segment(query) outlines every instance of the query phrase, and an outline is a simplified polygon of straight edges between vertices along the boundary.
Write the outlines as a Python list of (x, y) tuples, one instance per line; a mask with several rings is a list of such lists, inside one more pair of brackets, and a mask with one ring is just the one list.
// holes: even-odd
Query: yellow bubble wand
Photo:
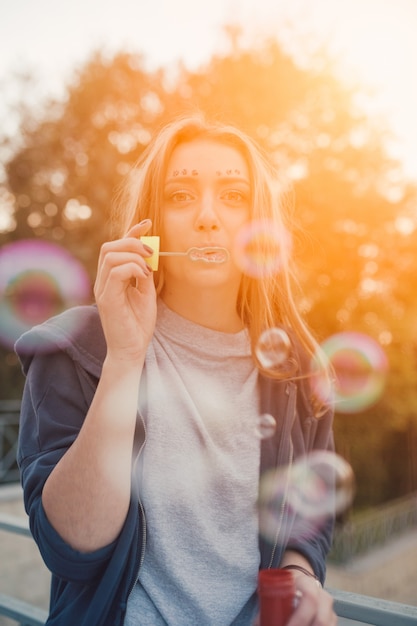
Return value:
[(210, 247), (190, 247), (186, 252), (174, 251), (160, 251), (160, 236), (143, 236), (139, 238), (144, 244), (152, 248), (153, 254), (145, 259), (152, 270), (157, 271), (159, 264), (159, 257), (164, 256), (171, 256), (188, 257), (191, 261), (217, 264), (226, 263), (229, 259), (229, 253), (226, 248), (214, 246)]

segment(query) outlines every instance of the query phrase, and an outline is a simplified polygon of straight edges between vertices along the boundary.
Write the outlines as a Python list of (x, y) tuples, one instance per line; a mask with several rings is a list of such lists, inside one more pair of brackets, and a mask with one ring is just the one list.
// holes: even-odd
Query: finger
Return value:
[(115, 315), (118, 317), (123, 315), (124, 310), (130, 315), (135, 315), (136, 308), (150, 292), (149, 277), (147, 278), (143, 275), (137, 273), (136, 277), (128, 281), (124, 280), (123, 272), (129, 270), (129, 275), (136, 274), (134, 270), (131, 271), (127, 268), (120, 268), (121, 277), (119, 281), (113, 281), (105, 285), (102, 290), (97, 293), (96, 300), (100, 312), (111, 319)]
[(311, 581), (302, 580), (302, 584), (298, 585), (302, 588), (297, 589), (296, 595), (297, 597), (297, 603), (293, 613), (287, 625), (288, 626), (303, 626), (307, 625), (309, 626), (314, 624), (314, 620), (318, 612), (319, 600), (318, 602), (319, 590), (315, 584), (311, 584)]
[(298, 603), (296, 608), (287, 625), (288, 626), (336, 626), (337, 622), (337, 617), (333, 609), (333, 597), (326, 591), (304, 586), (303, 592), (298, 591), (297, 595), (298, 599)]
[(150, 253), (145, 249), (143, 249), (143, 245), (140, 241), (139, 246), (134, 246), (133, 250), (126, 249), (118, 250), (111, 249), (103, 256), (103, 260), (101, 264), (101, 270), (104, 272), (109, 272), (112, 268), (128, 263), (136, 263), (140, 267), (147, 267), (145, 259)]
[(97, 290), (102, 293), (109, 289), (113, 289), (116, 291), (122, 291), (133, 281), (148, 279), (152, 273), (149, 267), (145, 264), (142, 266), (135, 262), (131, 262), (113, 266), (109, 271), (106, 276), (104, 276), (97, 283)]
[[(147, 260), (154, 254), (154, 250), (138, 239), (129, 237), (124, 239), (106, 243), (101, 247), (97, 271), (97, 280), (104, 274), (106, 276), (110, 268), (114, 265), (120, 264), (124, 262), (139, 262), (142, 267), (146, 265), (149, 269), (153, 269)], [(133, 255), (133, 257), (129, 259), (128, 254)]]
[(134, 237), (138, 238), (143, 235), (147, 233), (150, 229), (152, 225), (152, 221), (149, 219), (144, 219), (139, 223), (135, 225), (126, 233), (125, 237)]
[(319, 596), (319, 601), (317, 614), (313, 622), (313, 626), (337, 626), (337, 617), (334, 611), (333, 606), (334, 602), (332, 596), (327, 592), (323, 590)]
[(120, 249), (120, 245), (105, 244), (102, 248), (101, 257), (98, 268), (96, 282), (100, 283), (106, 281), (112, 269), (119, 266), (129, 263), (138, 265), (138, 267), (144, 267), (146, 264), (143, 257), (139, 253), (139, 247), (136, 245), (134, 251), (126, 250), (126, 248)]
[(132, 280), (136, 283), (147, 279), (152, 274), (152, 270), (148, 266), (143, 258), (137, 254), (123, 253), (109, 253), (102, 264), (98, 273), (94, 288), (95, 296), (106, 294), (110, 291), (117, 293), (121, 293)]
[(121, 253), (126, 252), (134, 253), (143, 256), (149, 255), (149, 250), (145, 244), (139, 239), (135, 237), (126, 237), (124, 238), (104, 243), (100, 249), (99, 261), (98, 264), (101, 265), (109, 254), (117, 252)]
[(109, 273), (113, 267), (127, 263), (138, 263), (139, 267), (150, 269), (145, 260), (150, 256), (150, 251), (142, 242), (133, 238), (130, 238), (106, 243), (101, 248), (96, 280), (97, 285), (101, 284), (107, 280)]

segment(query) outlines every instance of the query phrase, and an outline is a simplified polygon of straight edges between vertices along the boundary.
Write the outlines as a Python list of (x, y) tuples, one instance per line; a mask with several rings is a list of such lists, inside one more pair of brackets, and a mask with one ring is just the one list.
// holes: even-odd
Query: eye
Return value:
[(236, 189), (232, 189), (225, 192), (224, 192), (222, 196), (224, 200), (225, 200), (232, 203), (241, 203), (247, 201), (247, 199), (246, 195), (242, 192)]
[(170, 195), (170, 199), (175, 202), (184, 202), (189, 201), (193, 199), (193, 195), (189, 192), (185, 190), (177, 190)]

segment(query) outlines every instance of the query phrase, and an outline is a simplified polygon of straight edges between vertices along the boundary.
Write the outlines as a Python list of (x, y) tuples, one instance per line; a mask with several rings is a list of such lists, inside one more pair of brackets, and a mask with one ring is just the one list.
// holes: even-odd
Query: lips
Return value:
[(214, 246), (207, 246), (205, 247), (195, 247), (190, 250), (189, 256), (190, 260), (195, 261), (200, 261), (208, 263), (220, 264), (228, 261), (229, 257), (229, 251), (225, 248)]

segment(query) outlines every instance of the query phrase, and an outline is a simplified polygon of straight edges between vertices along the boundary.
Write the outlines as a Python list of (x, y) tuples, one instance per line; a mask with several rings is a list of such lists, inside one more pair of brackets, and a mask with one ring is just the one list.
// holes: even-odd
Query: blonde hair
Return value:
[[(285, 239), (288, 235), (284, 204), (279, 189), (279, 179), (275, 168), (255, 141), (235, 127), (215, 121), (207, 121), (201, 113), (179, 118), (164, 126), (144, 151), (132, 170), (126, 184), (119, 195), (114, 214), (115, 236), (122, 236), (135, 224), (145, 218), (152, 219), (152, 234), (159, 234), (161, 230), (161, 215), (162, 197), (167, 163), (176, 145), (200, 138), (210, 139), (237, 149), (246, 159), (251, 177), (252, 195), (252, 220), (273, 222), (282, 238), (281, 247), (284, 252), (288, 247)], [(238, 312), (250, 335), (254, 360), (259, 370), (268, 376), (278, 378), (297, 377), (301, 376), (299, 358), (291, 358), (285, 370), (265, 370), (257, 357), (255, 348), (262, 331), (279, 326), (290, 329), (292, 338), (296, 338), (311, 358), (317, 359), (318, 345), (299, 313), (293, 295), (294, 278), (288, 255), (283, 253), (279, 272), (264, 276), (260, 279), (243, 275), (238, 300)], [(163, 270), (155, 273), (156, 292), (161, 293), (163, 282)]]

